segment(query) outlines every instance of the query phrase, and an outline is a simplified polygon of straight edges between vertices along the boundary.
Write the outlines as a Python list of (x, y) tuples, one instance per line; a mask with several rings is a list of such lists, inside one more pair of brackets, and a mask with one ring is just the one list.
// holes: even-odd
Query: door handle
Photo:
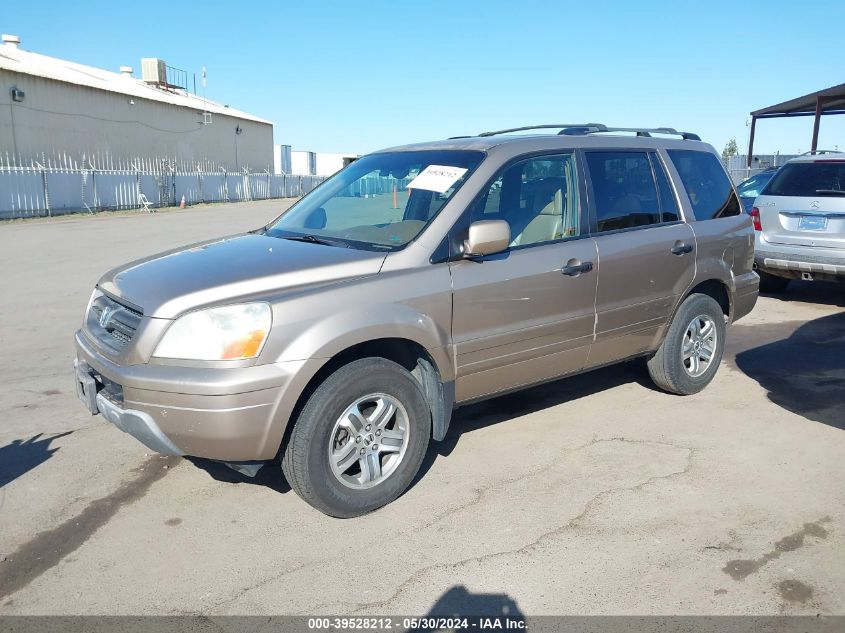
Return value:
[(678, 241), (673, 245), (671, 249), (671, 253), (675, 255), (681, 255), (689, 253), (693, 251), (693, 245)]
[(570, 276), (576, 276), (582, 273), (590, 272), (593, 268), (593, 262), (585, 262), (578, 264), (568, 264), (561, 269), (562, 274)]

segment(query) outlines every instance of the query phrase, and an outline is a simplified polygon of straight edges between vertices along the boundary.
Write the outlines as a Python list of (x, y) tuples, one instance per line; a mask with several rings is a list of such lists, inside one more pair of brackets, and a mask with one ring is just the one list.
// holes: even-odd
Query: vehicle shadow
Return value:
[(644, 359), (635, 359), (623, 363), (564, 378), (462, 407), (454, 412), (446, 437), (440, 442), (432, 442), (418, 473), (409, 490), (425, 475), (439, 457), (448, 457), (455, 448), (462, 436), (512, 418), (526, 415), (629, 383), (635, 383), (652, 390), (656, 389), (649, 376)]
[(43, 434), (38, 434), (26, 440), (17, 439), (4, 446), (0, 447), (0, 488), (47, 461), (60, 447), (51, 448), (50, 444), (55, 440), (70, 435), (73, 431), (66, 432), (43, 437)]
[(189, 456), (185, 458), (195, 466), (209, 474), (215, 481), (233, 484), (242, 484), (263, 486), (282, 494), (288, 493), (292, 489), (284, 477), (279, 459), (267, 461), (253, 478), (234, 470), (222, 462)]
[[(441, 595), (432, 605), (422, 618), (439, 617), (475, 617), (484, 616), (492, 618), (507, 618), (513, 620), (524, 620), (524, 616), (515, 600), (506, 593), (498, 594), (474, 593), (470, 591), (463, 585), (454, 585)], [(430, 631), (441, 630), (435, 628), (421, 628), (414, 631)], [(502, 624), (500, 629), (507, 629), (506, 625)]]
[[(845, 312), (809, 321), (794, 329), (794, 322), (775, 325), (786, 329), (777, 340), (743, 350), (736, 354), (734, 362), (738, 369), (756, 381), (767, 390), (769, 401), (810, 420), (845, 430), (845, 347)], [(751, 329), (759, 326), (735, 326), (741, 333), (747, 329), (750, 336), (754, 335)]]
[(800, 302), (841, 307), (845, 307), (845, 283), (792, 280), (784, 291), (777, 293), (761, 293), (762, 296), (781, 301)]
[[(431, 467), (438, 457), (450, 455), (463, 435), (512, 418), (518, 417), (625, 384), (635, 382), (650, 389), (655, 388), (648, 375), (644, 362), (640, 359), (578, 375), (553, 381), (542, 385), (463, 407), (455, 412), (446, 437), (440, 442), (431, 442), (426, 457), (408, 490), (412, 489)], [(289, 492), (291, 488), (282, 471), (279, 458), (267, 461), (253, 478), (232, 469), (222, 462), (188, 456), (187, 460), (219, 482), (265, 486), (283, 494)]]

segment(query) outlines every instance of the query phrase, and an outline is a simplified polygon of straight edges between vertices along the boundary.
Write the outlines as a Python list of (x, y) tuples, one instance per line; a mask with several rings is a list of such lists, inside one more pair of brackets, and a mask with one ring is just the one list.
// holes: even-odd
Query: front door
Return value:
[(506, 166), (469, 210), (472, 220), (505, 219), (511, 227), (511, 246), (506, 252), (473, 260), (460, 260), (450, 264), (453, 284), (453, 338), (457, 365), (456, 399), (461, 402), (563, 375), (583, 368), (593, 339), (594, 311), (598, 263), (594, 239), (581, 233), (582, 188), (574, 154), (559, 154), (517, 161)]

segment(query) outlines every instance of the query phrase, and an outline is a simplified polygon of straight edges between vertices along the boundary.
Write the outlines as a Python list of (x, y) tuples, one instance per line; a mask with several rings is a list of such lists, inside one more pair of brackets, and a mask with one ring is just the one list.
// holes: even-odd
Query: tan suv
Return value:
[(621, 129), (589, 123), (531, 135), (510, 134), (527, 128), (394, 148), (367, 155), (335, 175), (266, 227), (145, 258), (109, 272), (97, 283), (77, 337), (76, 390), (86, 406), (159, 453), (197, 456), (223, 461), (245, 472), (279, 456), (288, 482), (305, 501), (338, 518), (360, 515), (393, 501), (411, 484), (432, 439), (443, 440), (455, 406), (634, 357), (645, 357), (656, 385), (675, 394), (694, 394), (711, 382), (723, 353), (726, 324), (746, 315), (756, 303), (759, 279), (753, 271), (753, 229), (713, 148), (694, 135), (667, 129)]

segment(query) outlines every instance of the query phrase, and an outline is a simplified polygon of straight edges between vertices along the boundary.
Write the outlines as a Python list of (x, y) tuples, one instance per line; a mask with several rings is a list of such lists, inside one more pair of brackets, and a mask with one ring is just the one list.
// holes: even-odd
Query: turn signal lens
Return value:
[(263, 330), (256, 330), (241, 338), (226, 345), (222, 354), (222, 359), (234, 359), (251, 358), (257, 356), (263, 342), (267, 333)]
[(762, 228), (760, 220), (760, 212), (757, 207), (753, 207), (749, 214), (751, 216), (753, 223), (753, 227), (755, 231), (762, 231)]

